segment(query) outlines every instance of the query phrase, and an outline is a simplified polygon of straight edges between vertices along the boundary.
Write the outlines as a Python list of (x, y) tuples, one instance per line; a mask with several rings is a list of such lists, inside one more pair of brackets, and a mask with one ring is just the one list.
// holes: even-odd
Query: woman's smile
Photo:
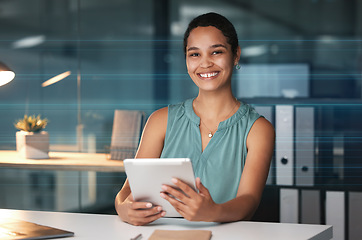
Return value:
[(215, 72), (199, 73), (198, 74), (199, 77), (204, 80), (211, 79), (212, 79), (218, 76), (219, 72), (220, 71), (215, 71)]

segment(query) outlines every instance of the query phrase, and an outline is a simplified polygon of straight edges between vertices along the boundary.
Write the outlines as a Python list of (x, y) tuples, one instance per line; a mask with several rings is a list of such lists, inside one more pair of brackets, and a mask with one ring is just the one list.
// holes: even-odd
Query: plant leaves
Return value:
[(14, 124), (15, 128), (16, 128), (23, 131), (32, 132), (38, 132), (45, 128), (48, 122), (48, 119), (45, 118), (43, 119), (42, 120), (40, 115), (36, 116), (34, 115), (30, 116), (24, 115), (24, 119), (20, 119)]

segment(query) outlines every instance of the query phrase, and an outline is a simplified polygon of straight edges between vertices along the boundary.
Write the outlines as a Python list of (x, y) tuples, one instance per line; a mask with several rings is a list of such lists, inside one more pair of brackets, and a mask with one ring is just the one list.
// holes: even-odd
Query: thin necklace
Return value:
[[(209, 129), (206, 125), (201, 119), (200, 117), (200, 119), (201, 123), (209, 130), (208, 137), (211, 138), (212, 138), (214, 134), (212, 133), (213, 131)], [(228, 114), (226, 119), (228, 119), (231, 115), (233, 111), (237, 105), (238, 102), (236, 98), (235, 99), (235, 104), (233, 108), (232, 109), (229, 114)], [(218, 130), (216, 129), (214, 132), (215, 132)]]

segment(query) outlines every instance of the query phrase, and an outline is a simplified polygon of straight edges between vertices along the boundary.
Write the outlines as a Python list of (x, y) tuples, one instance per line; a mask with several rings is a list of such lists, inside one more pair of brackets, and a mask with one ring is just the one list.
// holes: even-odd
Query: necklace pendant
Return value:
[(208, 137), (211, 138), (213, 137), (213, 134), (210, 132), (209, 131)]

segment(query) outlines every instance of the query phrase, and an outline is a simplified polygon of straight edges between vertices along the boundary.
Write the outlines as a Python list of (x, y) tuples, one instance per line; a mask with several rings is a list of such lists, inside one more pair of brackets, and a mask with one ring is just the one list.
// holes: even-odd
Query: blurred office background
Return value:
[[(15, 129), (12, 123), (26, 114), (39, 114), (49, 119), (50, 151), (106, 152), (111, 140), (114, 111), (120, 109), (144, 111), (147, 116), (156, 109), (196, 96), (197, 89), (187, 75), (182, 46), (183, 34), (189, 21), (199, 14), (214, 11), (225, 15), (235, 25), (242, 50), (240, 62), (242, 69), (233, 75), (234, 93), (239, 99), (252, 104), (277, 126), (279, 111), (288, 115), (291, 122), (291, 147), (290, 158), (283, 160), (282, 167), (291, 163), (291, 181), (278, 180), (279, 155), (284, 159), (283, 146), (276, 151), (262, 204), (256, 216), (256, 220), (331, 224), (328, 210), (335, 204), (344, 217), (336, 220), (337, 235), (347, 239), (357, 239), (361, 231), (356, 232), (354, 223), (362, 219), (361, 210), (352, 207), (362, 203), (361, 171), (362, 161), (362, 100), (362, 0), (211, 0), (205, 1), (183, 0), (50, 0), (0, 0), (0, 59), (16, 72), (16, 79), (0, 88), (0, 150), (15, 150)], [(112, 213), (114, 197), (125, 179), (123, 174), (52, 171), (37, 171), (1, 168), (0, 173), (0, 208), (69, 211), (100, 212)], [(301, 168), (309, 174), (298, 178), (298, 156), (307, 150), (303, 147), (310, 147), (311, 156)], [(72, 71), (70, 76), (50, 86), (42, 87), (43, 82), (65, 71)], [(309, 135), (298, 134), (297, 126), (306, 127)], [(58, 187), (72, 188), (65, 197)], [(301, 118), (312, 125), (301, 125), (295, 121)], [(312, 145), (297, 145), (311, 139)], [(317, 207), (307, 211), (310, 202)], [(341, 199), (333, 203), (328, 199)], [(296, 199), (298, 205), (289, 204)], [(90, 190), (91, 185), (96, 191)]]

